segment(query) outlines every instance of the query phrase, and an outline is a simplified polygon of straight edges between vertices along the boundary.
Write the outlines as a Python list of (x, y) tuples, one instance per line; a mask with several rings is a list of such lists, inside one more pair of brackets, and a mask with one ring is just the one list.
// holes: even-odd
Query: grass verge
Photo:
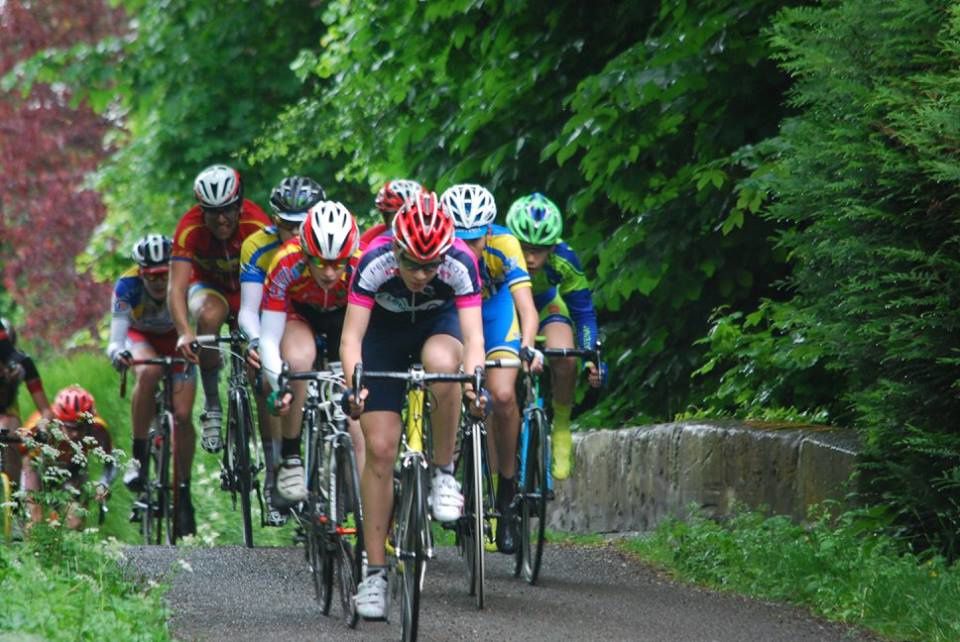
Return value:
[(672, 520), (661, 524), (649, 537), (630, 539), (619, 544), (628, 551), (669, 571), (677, 578), (754, 597), (803, 605), (829, 619), (864, 627), (895, 640), (960, 641), (960, 564), (948, 565), (944, 559), (933, 554), (922, 556), (904, 552), (897, 540), (876, 532), (877, 517), (866, 510), (849, 512), (833, 520), (823, 515), (804, 528), (783, 517), (766, 517), (756, 512), (745, 512), (722, 524), (698, 516), (683, 522)]

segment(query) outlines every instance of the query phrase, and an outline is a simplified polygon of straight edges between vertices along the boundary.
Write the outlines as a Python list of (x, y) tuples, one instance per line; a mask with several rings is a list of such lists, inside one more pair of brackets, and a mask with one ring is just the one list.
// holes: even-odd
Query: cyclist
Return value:
[[(516, 200), (509, 209), (506, 219), (507, 227), (520, 241), (527, 267), (532, 279), (534, 299), (540, 315), (540, 331), (545, 335), (547, 348), (574, 348), (574, 332), (578, 348), (591, 349), (597, 338), (597, 322), (589, 283), (574, 252), (561, 238), (563, 226), (559, 207), (541, 193), (534, 193)], [(569, 476), (572, 444), (570, 429), (570, 417), (576, 380), (575, 360), (571, 358), (550, 359), (554, 416), (552, 437), (553, 477), (561, 481)], [(599, 387), (605, 377), (606, 365), (587, 363), (590, 386)]]
[(373, 225), (360, 236), (360, 248), (363, 252), (373, 239), (390, 230), (393, 218), (401, 207), (412, 202), (418, 194), (426, 190), (419, 182), (407, 179), (393, 179), (386, 182), (378, 192), (375, 198), (375, 206), (381, 213), (384, 222)]
[[(487, 359), (515, 358), (522, 354), (538, 371), (542, 366), (542, 356), (534, 349), (538, 326), (538, 314), (534, 303), (529, 276), (519, 242), (505, 227), (493, 224), (497, 213), (494, 197), (486, 188), (475, 184), (458, 184), (447, 189), (440, 198), (446, 212), (452, 216), (456, 229), (456, 236), (466, 243), (477, 258), (483, 285), (482, 316)], [(490, 463), (494, 470), (499, 469), (496, 503), (502, 517), (497, 521), (496, 536), (497, 549), (511, 555), (515, 549), (515, 528), (512, 503), (516, 490), (516, 455), (520, 418), (516, 395), (517, 370), (507, 368), (494, 368), (486, 372), (486, 386), (490, 393), (493, 408), (491, 426), (492, 443)]]
[[(38, 371), (32, 359), (23, 352), (17, 349), (16, 332), (11, 322), (4, 318), (0, 318), (0, 432), (13, 432), (21, 426), (21, 418), (18, 402), (18, 393), (20, 382), (25, 383), (37, 410), (46, 420), (52, 417), (51, 408)], [(4, 461), (4, 469), (8, 471), (10, 479), (18, 481), (20, 477), (20, 457), (13, 449), (0, 447)]]
[[(58, 474), (44, 474), (44, 481), (48, 482), (59, 477), (59, 487), (75, 497), (82, 497), (87, 479), (87, 456), (95, 447), (101, 450), (104, 460), (102, 475), (95, 485), (94, 500), (105, 503), (110, 493), (110, 486), (116, 474), (115, 464), (112, 457), (112, 442), (105, 422), (96, 412), (94, 399), (91, 394), (77, 384), (59, 390), (51, 407), (53, 420), (59, 424), (65, 438), (53, 445), (56, 450), (55, 466)], [(21, 445), (22, 463), (22, 487), (27, 493), (27, 503), (32, 524), (39, 522), (43, 518), (41, 506), (33, 501), (34, 493), (40, 489), (40, 478), (35, 463), (41, 455), (40, 449), (30, 449), (25, 445)], [(43, 441), (47, 422), (41, 418), (40, 413), (33, 413), (21, 430), (26, 437)], [(83, 525), (83, 517), (80, 509), (82, 501), (68, 501), (65, 513), (67, 527), (78, 531)]]
[[(255, 233), (245, 239), (241, 248), (240, 275), (241, 298), (238, 324), (249, 340), (248, 361), (253, 369), (260, 370), (260, 312), (266, 277), (272, 261), (281, 245), (296, 236), (309, 208), (325, 198), (324, 189), (310, 177), (290, 176), (283, 179), (272, 191), (269, 202), (273, 213), (273, 225)], [(254, 385), (266, 468), (264, 495), (267, 511), (266, 524), (280, 527), (286, 520), (286, 513), (277, 509), (273, 498), (274, 476), (279, 457), (281, 434), (280, 418), (269, 412), (265, 400), (266, 386), (258, 389)]]
[[(131, 255), (135, 264), (125, 271), (116, 282), (112, 296), (110, 337), (106, 352), (114, 367), (120, 372), (130, 366), (131, 359), (150, 359), (159, 356), (176, 356), (177, 335), (167, 304), (167, 291), (172, 243), (171, 238), (157, 234), (147, 234), (134, 244)], [(195, 451), (195, 432), (192, 419), (192, 409), (196, 394), (196, 370), (192, 365), (176, 369), (172, 408), (177, 432), (175, 443), (175, 464), (179, 475), (177, 527), (181, 535), (195, 534), (196, 526), (190, 491), (191, 470)], [(159, 367), (142, 365), (134, 367), (136, 382), (131, 398), (132, 457), (123, 477), (124, 484), (132, 493), (143, 493), (149, 458), (148, 432), (156, 410), (155, 395), (163, 374)], [(140, 519), (136, 509), (131, 516), (132, 522)]]
[[(371, 371), (407, 369), (414, 360), (422, 362), (427, 371), (453, 373), (462, 365), (468, 373), (484, 364), (479, 272), (476, 259), (464, 243), (455, 238), (453, 224), (433, 193), (423, 192), (408, 206), (401, 208), (392, 222), (392, 235), (382, 235), (373, 240), (362, 256), (351, 281), (340, 349), (346, 381), (350, 381), (358, 361)], [(359, 416), (366, 442), (366, 460), (360, 484), (364, 513), (364, 542), (368, 557), (368, 573), (358, 588), (357, 611), (364, 618), (383, 618), (385, 609), (386, 585), (385, 543), (393, 495), (393, 468), (402, 429), (400, 415), (404, 394), (403, 382), (374, 382), (358, 395), (345, 395), (350, 416)], [(460, 386), (456, 384), (434, 384), (431, 389), (437, 400), (432, 413), (434, 470), (430, 500), (434, 518), (441, 522), (454, 521), (462, 514), (463, 498), (453, 475), (453, 455), (460, 408)], [(482, 397), (470, 407), (482, 408)]]
[(216, 334), (228, 317), (239, 312), (240, 297), (239, 266), (241, 246), (244, 239), (269, 225), (270, 221), (258, 205), (244, 198), (240, 173), (225, 165), (212, 165), (199, 172), (194, 184), (194, 192), (198, 202), (181, 219), (175, 231), (168, 291), (168, 304), (178, 335), (177, 348), (186, 358), (200, 366), (200, 377), (205, 399), (205, 407), (200, 417), (202, 425), (201, 446), (210, 453), (222, 450), (221, 426), (222, 410), (218, 387), (220, 360), (218, 351), (201, 350), (199, 357), (191, 347), (196, 337), (189, 318), (196, 319), (197, 334)]
[[(270, 385), (275, 391), (283, 360), (288, 363), (292, 372), (304, 372), (312, 369), (317, 355), (316, 336), (326, 334), (326, 358), (337, 361), (352, 262), (356, 263), (359, 233), (356, 221), (344, 205), (335, 201), (320, 201), (310, 208), (298, 237), (285, 243), (274, 258), (264, 288), (261, 346), (264, 368)], [(306, 382), (291, 382), (292, 394), (274, 395), (276, 410), (283, 415), (282, 463), (276, 475), (277, 495), (291, 505), (306, 498), (305, 474), (300, 452), (303, 405), (306, 395)], [(352, 422), (351, 433), (358, 451), (358, 468), (363, 470), (362, 435), (356, 422)]]

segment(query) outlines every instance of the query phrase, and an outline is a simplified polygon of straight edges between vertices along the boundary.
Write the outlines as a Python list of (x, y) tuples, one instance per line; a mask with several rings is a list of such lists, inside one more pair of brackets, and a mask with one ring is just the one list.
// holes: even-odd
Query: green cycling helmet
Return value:
[(554, 245), (560, 241), (563, 229), (563, 225), (560, 211), (557, 205), (541, 193), (534, 193), (517, 200), (511, 205), (506, 217), (506, 224), (510, 231), (522, 242), (532, 245)]

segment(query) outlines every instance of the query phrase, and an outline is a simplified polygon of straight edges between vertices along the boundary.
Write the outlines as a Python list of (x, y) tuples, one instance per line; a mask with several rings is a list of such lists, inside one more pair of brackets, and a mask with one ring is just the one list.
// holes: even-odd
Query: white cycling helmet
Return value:
[(494, 222), (497, 212), (495, 201), (491, 192), (481, 185), (473, 184), (457, 184), (444, 191), (440, 198), (441, 203), (444, 209), (453, 219), (457, 237), (465, 239), (475, 239), (485, 235), (489, 226)]
[(148, 234), (134, 244), (131, 254), (134, 261), (142, 268), (149, 270), (168, 267), (172, 251), (172, 239), (159, 234)]
[(308, 210), (306, 219), (300, 231), (300, 240), (302, 249), (307, 255), (327, 261), (342, 261), (350, 258), (357, 249), (359, 241), (359, 232), (357, 224), (353, 216), (344, 205), (335, 201), (319, 201)]
[(222, 208), (234, 204), (242, 199), (242, 184), (239, 172), (229, 166), (218, 164), (207, 167), (198, 174), (195, 180), (194, 187), (195, 195), (201, 207), (212, 209)]

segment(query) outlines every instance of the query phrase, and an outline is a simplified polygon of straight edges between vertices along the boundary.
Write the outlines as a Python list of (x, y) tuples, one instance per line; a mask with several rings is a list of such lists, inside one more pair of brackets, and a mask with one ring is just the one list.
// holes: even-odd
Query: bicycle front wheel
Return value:
[(0, 526), (5, 542), (11, 542), (13, 537), (14, 501), (12, 484), (10, 479), (6, 472), (0, 472), (0, 501), (2, 501), (2, 508), (0, 508)]
[(464, 553), (468, 571), (469, 595), (475, 595), (478, 609), (484, 609), (484, 523), (482, 445), (483, 435), (480, 426), (475, 423), (469, 430), (469, 439), (464, 446), (463, 460), (464, 464), (463, 475), (464, 514), (461, 519)]
[(252, 416), (249, 399), (244, 389), (234, 389), (231, 394), (226, 446), (231, 459), (230, 464), (236, 484), (236, 492), (239, 496), (242, 519), (242, 529), (244, 545), (249, 548), (253, 547), (251, 491), (252, 493), (252, 471), (250, 461), (250, 436), (252, 432)]
[(537, 582), (541, 565), (545, 532), (547, 496), (546, 482), (548, 461), (547, 428), (547, 419), (543, 410), (537, 407), (531, 413), (524, 429), (528, 431), (524, 467), (524, 477), (520, 505), (520, 529), (521, 545), (518, 550), (518, 564), (526, 580), (532, 585)]
[(145, 543), (174, 545), (178, 536), (175, 528), (174, 483), (170, 480), (173, 478), (171, 448), (173, 422), (172, 415), (168, 412), (158, 416), (150, 434), (151, 458), (156, 475), (156, 479), (150, 479), (149, 466), (146, 474), (144, 504), (142, 516), (142, 528)]
[[(325, 496), (328, 480), (327, 473), (329, 469), (324, 463), (324, 441), (320, 435), (312, 433), (308, 439), (307, 458), (309, 464), (307, 482), (308, 494), (304, 524), (306, 534), (307, 556), (315, 592), (315, 597), (324, 615), (328, 615), (331, 607), (334, 570), (328, 533), (330, 516)], [(307, 418), (311, 423), (305, 423), (305, 430), (317, 420), (312, 411)]]
[(333, 513), (336, 538), (336, 569), (342, 616), (349, 627), (355, 628), (359, 619), (354, 598), (361, 580), (363, 540), (359, 477), (356, 464), (353, 442), (348, 434), (343, 434), (338, 439), (333, 449), (334, 473), (332, 480), (335, 485), (329, 496), (335, 499)]
[(420, 462), (415, 459), (401, 472), (401, 486), (400, 507), (397, 524), (397, 544), (396, 551), (401, 588), (401, 613), (402, 641), (407, 642), (417, 639), (421, 590), (426, 568), (426, 539), (423, 531), (430, 526), (425, 511), (425, 486), (426, 480)]

